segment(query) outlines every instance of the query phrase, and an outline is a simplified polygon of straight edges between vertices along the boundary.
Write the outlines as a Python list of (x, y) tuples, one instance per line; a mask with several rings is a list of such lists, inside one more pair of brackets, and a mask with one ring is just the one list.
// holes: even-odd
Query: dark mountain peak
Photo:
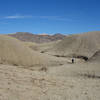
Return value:
[(21, 35), (25, 35), (26, 34), (31, 35), (29, 34), (34, 35), (32, 33), (28, 32), (16, 32), (15, 34)]
[(64, 35), (60, 33), (55, 33), (57, 34), (53, 34), (56, 35)]
[(36, 35), (38, 34), (34, 34), (27, 32), (17, 32), (14, 34), (8, 34), (8, 35), (16, 38), (22, 41), (30, 42), (41, 43), (49, 42), (54, 41), (61, 40), (66, 37), (66, 36), (58, 33), (54, 35), (44, 34), (40, 34)]

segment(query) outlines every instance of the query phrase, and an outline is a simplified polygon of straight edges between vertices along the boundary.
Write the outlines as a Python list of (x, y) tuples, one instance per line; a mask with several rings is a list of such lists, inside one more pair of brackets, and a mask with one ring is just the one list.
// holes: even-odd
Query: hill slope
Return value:
[(52, 47), (45, 51), (47, 51), (47, 53), (54, 55), (62, 56), (75, 57), (86, 57), (87, 59), (92, 57), (99, 49), (100, 51), (100, 31), (96, 31), (98, 32), (89, 32), (82, 34), (71, 35), (66, 37), (65, 39), (53, 45)]
[(24, 45), (18, 40), (14, 38), (8, 36), (0, 35), (0, 63), (6, 63), (16, 65), (31, 66), (37, 66), (43, 64), (43, 59), (44, 59), (46, 58), (42, 57), (42, 55), (32, 50), (26, 46)]

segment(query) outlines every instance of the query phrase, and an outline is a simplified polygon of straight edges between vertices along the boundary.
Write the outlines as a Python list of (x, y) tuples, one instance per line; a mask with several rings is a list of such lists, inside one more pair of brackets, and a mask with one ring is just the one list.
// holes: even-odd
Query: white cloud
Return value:
[(71, 19), (66, 17), (60, 16), (39, 16), (25, 15), (14, 15), (10, 16), (5, 16), (4, 19), (23, 19), (28, 18), (41, 19), (53, 20), (62, 21), (74, 21)]
[(22, 15), (14, 15), (12, 16), (6, 16), (3, 18), (8, 19), (19, 19), (28, 18), (32, 18), (32, 16)]
[(60, 16), (38, 16), (38, 18), (43, 19), (53, 20), (64, 21), (72, 21), (72, 19)]

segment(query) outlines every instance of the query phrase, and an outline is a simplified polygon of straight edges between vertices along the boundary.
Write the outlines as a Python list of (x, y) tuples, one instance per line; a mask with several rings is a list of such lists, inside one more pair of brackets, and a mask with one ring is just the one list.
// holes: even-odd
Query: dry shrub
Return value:
[(79, 75), (85, 78), (89, 78), (96, 79), (100, 79), (100, 76), (96, 75), (95, 72), (90, 73), (92, 72), (87, 72), (85, 73), (80, 73)]

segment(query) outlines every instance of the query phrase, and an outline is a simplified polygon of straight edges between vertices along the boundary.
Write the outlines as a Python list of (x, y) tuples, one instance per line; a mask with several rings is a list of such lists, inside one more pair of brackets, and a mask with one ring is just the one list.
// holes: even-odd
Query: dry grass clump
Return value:
[(48, 70), (46, 66), (42, 66), (44, 67), (40, 68), (40, 71), (48, 72), (46, 71)]
[(44, 57), (40, 54), (32, 50), (26, 46), (18, 40), (14, 38), (8, 36), (0, 35), (0, 63), (9, 64), (16, 65), (16, 66), (20, 65), (25, 66), (40, 66), (41, 64), (45, 64), (43, 63), (45, 58), (42, 58)]
[(96, 79), (100, 79), (100, 76), (96, 75), (96, 73), (94, 72), (90, 73), (92, 72), (86, 72), (84, 73), (79, 73), (78, 75), (83, 77), (86, 78)]

